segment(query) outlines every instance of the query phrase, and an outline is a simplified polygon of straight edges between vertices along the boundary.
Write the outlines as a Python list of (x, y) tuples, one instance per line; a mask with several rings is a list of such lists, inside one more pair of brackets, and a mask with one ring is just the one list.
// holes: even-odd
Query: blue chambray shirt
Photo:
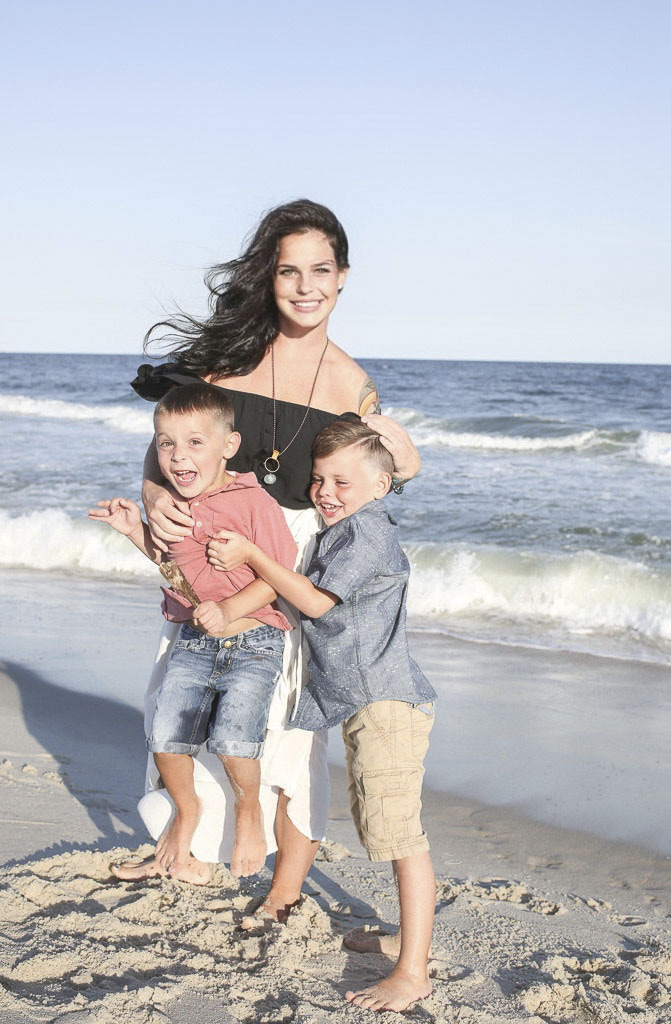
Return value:
[(318, 534), (317, 545), (306, 574), (314, 584), (337, 595), (340, 602), (318, 619), (303, 618), (303, 627), (311, 653), (311, 681), (301, 695), (292, 725), (307, 730), (326, 728), (345, 721), (368, 704), (381, 700), (399, 700), (414, 704), (435, 701), (436, 694), (421, 670), (409, 655), (406, 634), (406, 598), (410, 567), (398, 540), (398, 529), (381, 500), (376, 500)]

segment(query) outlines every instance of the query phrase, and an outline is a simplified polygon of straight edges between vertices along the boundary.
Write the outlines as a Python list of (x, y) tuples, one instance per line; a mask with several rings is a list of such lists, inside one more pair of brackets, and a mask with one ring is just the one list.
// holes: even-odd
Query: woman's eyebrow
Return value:
[[(335, 260), (327, 258), (328, 259), (321, 260), (311, 264), (311, 268), (327, 265), (331, 265), (335, 266)], [(285, 262), (281, 262), (277, 264), (277, 268), (298, 269), (297, 265)]]

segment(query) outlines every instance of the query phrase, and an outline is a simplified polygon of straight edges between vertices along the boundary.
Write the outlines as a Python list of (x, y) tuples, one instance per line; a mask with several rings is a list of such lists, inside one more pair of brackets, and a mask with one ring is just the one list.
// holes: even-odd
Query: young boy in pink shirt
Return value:
[(157, 403), (154, 414), (155, 440), (159, 465), (164, 478), (189, 505), (194, 524), (191, 536), (169, 546), (166, 557), (156, 545), (136, 503), (123, 498), (102, 501), (88, 514), (125, 535), (154, 563), (172, 559), (198, 598), (196, 606), (174, 589), (164, 589), (163, 613), (169, 620), (183, 623), (156, 698), (156, 708), (147, 745), (176, 808), (175, 816), (156, 846), (156, 872), (203, 883), (209, 878), (194, 878), (190, 862), (190, 844), (201, 814), (193, 782), (193, 757), (203, 743), (221, 758), (236, 797), (236, 828), (230, 871), (237, 876), (252, 874), (264, 865), (266, 848), (259, 797), (261, 755), (271, 699), (282, 665), (284, 634), (292, 626), (273, 604), (277, 593), (246, 565), (227, 572), (217, 571), (207, 562), (207, 542), (222, 529), (234, 529), (289, 569), (294, 565), (297, 549), (279, 506), (259, 485), (253, 473), (235, 474), (225, 468), (240, 446), (240, 435), (234, 431), (232, 404), (222, 390), (202, 382), (175, 388)]

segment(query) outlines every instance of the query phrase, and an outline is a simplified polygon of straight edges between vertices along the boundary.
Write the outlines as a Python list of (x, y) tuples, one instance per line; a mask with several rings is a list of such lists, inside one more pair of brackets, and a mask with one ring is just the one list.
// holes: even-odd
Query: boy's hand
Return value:
[(241, 535), (232, 531), (220, 530), (215, 538), (208, 543), (207, 550), (208, 560), (216, 569), (229, 571), (236, 568), (243, 564), (248, 563), (255, 548), (253, 543)]
[(194, 611), (192, 620), (209, 634), (214, 636), (221, 635), (225, 635), (226, 631), (232, 620), (226, 611), (224, 606), (225, 602), (219, 603), (211, 600), (207, 600), (198, 605)]
[(106, 522), (121, 534), (128, 536), (138, 530), (142, 525), (141, 513), (138, 505), (131, 500), (117, 497), (111, 500), (98, 501), (98, 508), (88, 510), (88, 518)]

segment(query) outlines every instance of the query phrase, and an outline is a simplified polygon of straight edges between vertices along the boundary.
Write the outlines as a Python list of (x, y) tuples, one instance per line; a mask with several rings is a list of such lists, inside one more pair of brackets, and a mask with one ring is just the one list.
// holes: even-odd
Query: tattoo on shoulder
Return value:
[(380, 414), (381, 408), (376, 384), (369, 375), (365, 380), (360, 391), (358, 414), (362, 416), (369, 414)]

